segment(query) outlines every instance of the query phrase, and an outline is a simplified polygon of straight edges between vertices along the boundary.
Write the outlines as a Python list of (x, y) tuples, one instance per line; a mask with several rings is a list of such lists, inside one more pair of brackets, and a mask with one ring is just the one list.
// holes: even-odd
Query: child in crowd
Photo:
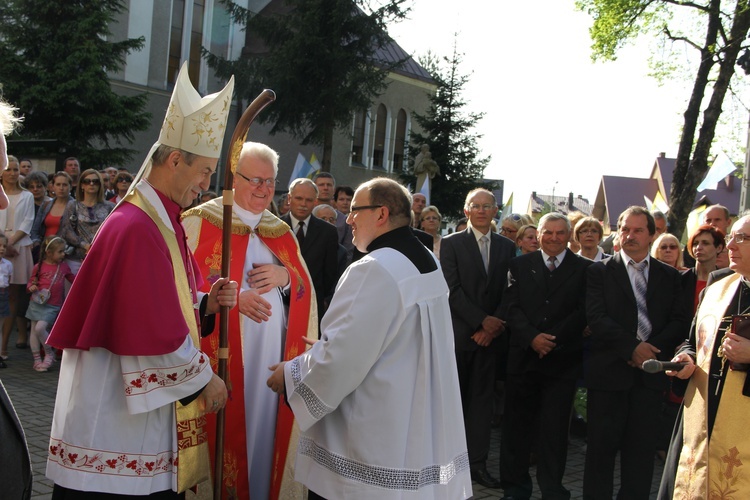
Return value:
[[(64, 251), (66, 243), (60, 236), (50, 236), (42, 245), (40, 256), (40, 262), (34, 266), (27, 289), (32, 295), (26, 315), (27, 319), (31, 320), (30, 345), (34, 360), (34, 370), (45, 373), (53, 365), (55, 358), (54, 349), (45, 344), (48, 334), (48, 330), (56, 320), (64, 300), (64, 279), (72, 283), (74, 276), (68, 264), (64, 262), (66, 255)], [(44, 360), (41, 359), (40, 344), (44, 349)]]
[[(0, 323), (10, 315), (9, 302), (9, 294), (8, 290), (9, 284), (13, 271), (13, 266), (11, 262), (4, 257), (8, 243), (7, 237), (2, 233), (0, 233)], [(0, 353), (0, 368), (6, 368), (5, 360), (8, 358), (7, 349), (8, 338), (2, 338), (2, 349)]]

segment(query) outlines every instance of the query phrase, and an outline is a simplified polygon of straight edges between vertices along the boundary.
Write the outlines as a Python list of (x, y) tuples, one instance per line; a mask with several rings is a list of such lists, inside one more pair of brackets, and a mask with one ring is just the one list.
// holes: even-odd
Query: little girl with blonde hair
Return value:
[[(58, 236), (47, 237), (41, 248), (40, 262), (34, 266), (27, 289), (32, 295), (26, 315), (27, 319), (31, 320), (30, 345), (34, 360), (34, 370), (41, 372), (47, 372), (55, 360), (54, 349), (46, 344), (49, 329), (57, 318), (64, 300), (64, 280), (73, 281), (74, 277), (68, 264), (64, 262), (66, 255), (64, 251), (66, 245), (65, 240)], [(44, 360), (41, 359), (40, 345), (44, 347)]]

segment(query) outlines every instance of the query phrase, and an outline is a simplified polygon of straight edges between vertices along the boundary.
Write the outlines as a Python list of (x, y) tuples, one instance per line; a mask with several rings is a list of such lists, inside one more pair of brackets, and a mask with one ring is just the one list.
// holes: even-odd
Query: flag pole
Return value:
[[(262, 110), (276, 99), (275, 93), (267, 88), (249, 105), (238, 122), (231, 139), (223, 192), (222, 260), (221, 271), (221, 277), (229, 277), (233, 198), (233, 180), (242, 147), (247, 138), (248, 131), (253, 121)], [(225, 426), (225, 409), (223, 408), (217, 413), (216, 426), (216, 442), (214, 466), (214, 500), (220, 500), (223, 480), (223, 465)], [(217, 373), (220, 378), (226, 382), (227, 376), (227, 363), (229, 355), (228, 337), (229, 307), (221, 306), (220, 313), (218, 363)]]

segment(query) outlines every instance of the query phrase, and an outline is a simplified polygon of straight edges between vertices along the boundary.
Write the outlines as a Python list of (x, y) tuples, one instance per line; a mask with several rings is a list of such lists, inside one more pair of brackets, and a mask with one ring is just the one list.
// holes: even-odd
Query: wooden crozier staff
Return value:
[[(248, 131), (252, 123), (257, 116), (266, 106), (274, 101), (276, 97), (272, 90), (266, 89), (250, 104), (241, 117), (233, 133), (230, 144), (230, 153), (225, 178), (223, 193), (222, 259), (221, 272), (221, 277), (228, 277), (230, 270), (230, 260), (233, 196), (233, 176), (236, 169), (242, 147), (247, 138)], [(216, 423), (216, 442), (214, 468), (214, 499), (220, 500), (223, 480), (223, 465), (225, 426), (225, 411), (223, 407), (217, 414)], [(228, 339), (229, 307), (221, 306), (220, 312), (218, 363), (218, 376), (226, 382), (227, 374), (227, 364), (229, 356)]]

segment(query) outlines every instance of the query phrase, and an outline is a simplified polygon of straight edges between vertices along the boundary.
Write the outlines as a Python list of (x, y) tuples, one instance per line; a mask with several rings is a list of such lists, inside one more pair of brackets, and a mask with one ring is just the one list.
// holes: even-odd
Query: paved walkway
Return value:
[[(32, 368), (31, 354), (29, 350), (20, 350), (13, 348), (15, 340), (12, 336), (10, 343), (10, 357), (7, 369), (0, 370), (0, 377), (14, 404), (27, 436), (34, 474), (34, 484), (32, 498), (36, 500), (46, 500), (51, 498), (52, 484), (44, 475), (49, 435), (56, 391), (59, 363), (49, 373), (36, 373)], [(585, 445), (583, 438), (573, 437), (570, 444), (565, 485), (572, 492), (572, 498), (581, 498)], [(492, 438), (488, 469), (493, 475), (497, 476), (499, 456), (499, 431), (494, 428)], [(474, 499), (499, 499), (502, 495), (502, 490), (491, 490), (474, 483)], [(654, 488), (651, 497), (655, 498), (662, 467), (657, 460), (657, 466), (654, 476)], [(534, 500), (541, 498), (536, 484)]]

